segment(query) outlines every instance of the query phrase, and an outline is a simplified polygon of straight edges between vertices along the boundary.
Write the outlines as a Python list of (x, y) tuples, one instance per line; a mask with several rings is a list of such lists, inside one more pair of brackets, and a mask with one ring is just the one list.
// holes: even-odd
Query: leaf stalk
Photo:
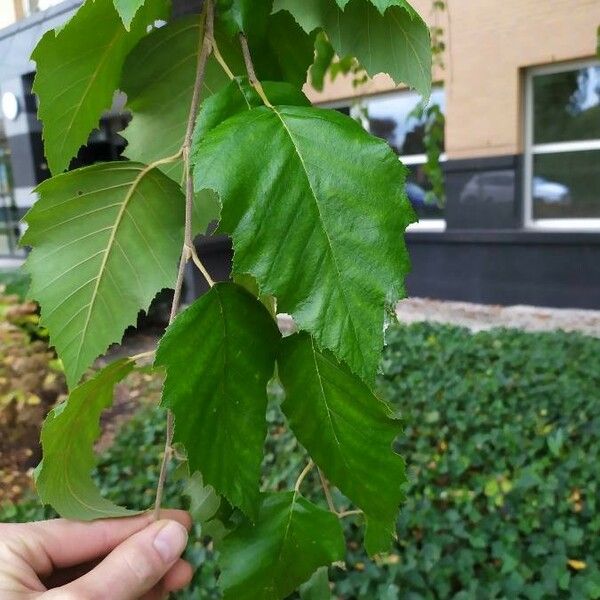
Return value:
[(299, 493), (301, 485), (306, 477), (308, 475), (315, 465), (312, 459), (310, 459), (306, 466), (300, 474), (295, 484), (294, 488), (295, 494)]
[(267, 97), (260, 81), (258, 80), (252, 59), (248, 43), (246, 36), (242, 33), (240, 33), (240, 41), (244, 60), (250, 84), (251, 84), (262, 100), (265, 105), (270, 108), (273, 108), (273, 106)]

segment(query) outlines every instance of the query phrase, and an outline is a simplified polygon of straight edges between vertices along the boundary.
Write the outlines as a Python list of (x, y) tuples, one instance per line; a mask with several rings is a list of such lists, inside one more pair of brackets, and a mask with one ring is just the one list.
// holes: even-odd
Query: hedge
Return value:
[[(331, 568), (334, 598), (365, 600), (476, 599), (600, 598), (600, 519), (597, 496), (600, 455), (600, 340), (570, 333), (525, 333), (510, 329), (473, 334), (461, 328), (429, 324), (391, 327), (380, 380), (380, 393), (398, 408), (404, 420), (404, 433), (398, 438), (398, 449), (407, 459), (410, 480), (397, 525), (398, 541), (392, 554), (369, 560), (361, 550), (362, 529), (358, 520), (346, 520), (348, 540), (347, 569)], [(144, 411), (125, 426), (117, 444), (102, 457), (97, 473), (114, 500), (143, 508), (151, 503), (162, 436), (162, 416)], [(293, 482), (305, 455), (285, 426), (277, 406), (281, 393), (274, 387), (265, 461), (265, 487), (276, 487)], [(189, 549), (190, 560), (200, 566), (191, 589), (180, 598), (218, 598), (215, 562), (209, 550), (196, 540)], [(0, 520), (34, 519), (49, 513), (32, 501), (5, 508)], [(175, 506), (185, 502), (180, 482), (169, 483), (169, 500)], [(315, 478), (309, 480), (316, 498), (321, 497)], [(124, 471), (116, 465), (131, 465)]]

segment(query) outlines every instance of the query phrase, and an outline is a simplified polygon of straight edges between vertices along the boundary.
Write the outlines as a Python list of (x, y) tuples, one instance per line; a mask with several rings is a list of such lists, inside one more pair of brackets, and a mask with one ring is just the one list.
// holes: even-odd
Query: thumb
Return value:
[(92, 570), (82, 577), (58, 590), (53, 590), (58, 593), (57, 598), (100, 599), (109, 598), (113, 600), (136, 600), (155, 586), (179, 558), (187, 543), (188, 532), (180, 523), (168, 520), (162, 520), (152, 524), (129, 538), (116, 548), (100, 563)]

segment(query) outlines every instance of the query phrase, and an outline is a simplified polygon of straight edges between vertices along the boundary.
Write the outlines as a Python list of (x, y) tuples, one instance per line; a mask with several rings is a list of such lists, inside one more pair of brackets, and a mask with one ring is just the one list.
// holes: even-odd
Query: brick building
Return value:
[[(423, 173), (424, 154), (422, 122), (409, 114), (420, 99), (414, 92), (396, 88), (384, 75), (356, 88), (344, 77), (328, 83), (323, 91), (306, 90), (313, 102), (358, 115), (373, 133), (387, 139), (411, 171), (407, 192), (422, 220), (407, 234), (414, 267), (407, 286), (411, 295), (506, 304), (523, 303), (600, 309), (600, 62), (596, 57), (596, 31), (600, 21), (600, 0), (508, 0), (499, 4), (494, 0), (448, 0), (449, 12), (432, 14), (431, 0), (416, 0), (412, 2), (425, 19), (442, 27), (447, 48), (444, 69), (436, 69), (433, 99), (445, 113), (445, 163), (446, 204), (443, 209), (424, 201), (429, 184)], [(35, 102), (30, 93), (34, 66), (27, 57), (44, 31), (63, 22), (79, 4), (80, 0), (4, 0), (0, 12), (0, 81), (5, 116), (0, 121), (0, 211), (0, 255), (17, 257), (18, 219), (35, 198), (31, 189), (48, 175), (42, 152), (40, 123), (35, 119)], [(92, 135), (88, 147), (78, 156), (79, 164), (118, 157), (122, 143), (117, 133), (127, 120), (116, 105)], [(226, 277), (231, 255), (227, 239), (213, 239), (200, 249), (214, 271)], [(193, 2), (184, 0), (179, 3), (179, 11)]]

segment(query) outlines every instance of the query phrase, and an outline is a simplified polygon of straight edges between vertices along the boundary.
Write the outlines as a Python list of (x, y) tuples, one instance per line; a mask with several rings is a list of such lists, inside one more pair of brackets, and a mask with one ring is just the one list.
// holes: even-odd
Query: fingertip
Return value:
[(188, 539), (188, 531), (180, 522), (168, 519), (156, 522), (156, 532), (153, 539), (153, 546), (165, 564), (172, 563), (177, 560), (186, 547)]
[(192, 526), (192, 518), (189, 512), (184, 510), (174, 509), (161, 509), (159, 516), (159, 520), (171, 520), (176, 521), (185, 527), (189, 531)]

